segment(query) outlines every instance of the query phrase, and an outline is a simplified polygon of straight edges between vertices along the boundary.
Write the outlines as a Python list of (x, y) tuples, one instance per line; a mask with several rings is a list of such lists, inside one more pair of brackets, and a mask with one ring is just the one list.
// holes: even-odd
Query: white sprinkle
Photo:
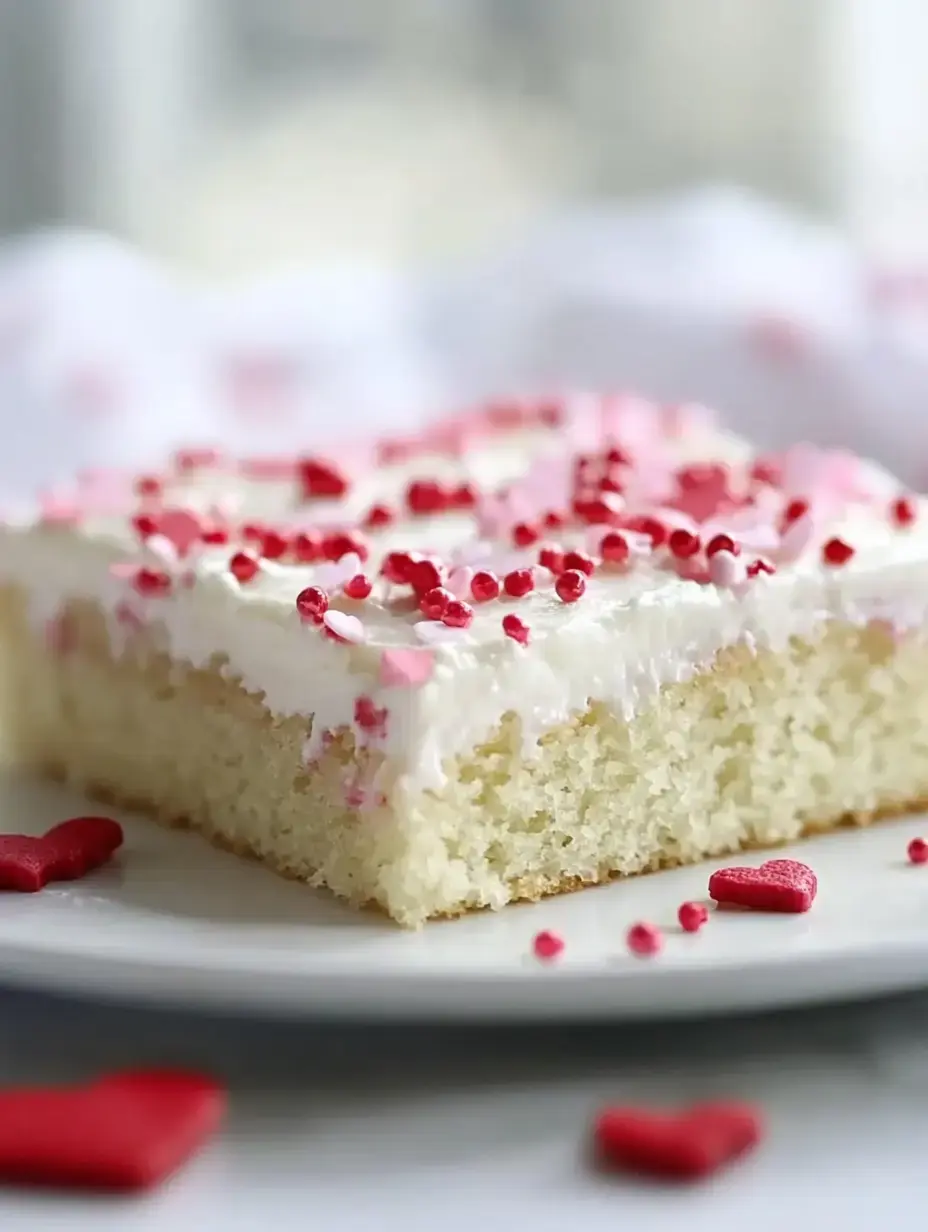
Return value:
[(323, 622), (329, 630), (344, 641), (351, 643), (361, 643), (367, 640), (367, 634), (363, 623), (357, 616), (334, 609), (328, 609), (323, 617)]
[(712, 554), (708, 561), (708, 569), (711, 580), (715, 585), (722, 587), (734, 587), (745, 580), (745, 567), (742, 561), (732, 553), (726, 550), (721, 550)]
[(461, 565), (453, 569), (449, 576), (447, 585), (452, 594), (458, 599), (468, 599), (470, 595), (470, 585), (475, 571), (468, 566)]
[(362, 571), (362, 563), (358, 553), (348, 553), (335, 562), (319, 565), (314, 571), (312, 577), (313, 583), (327, 589), (335, 589), (351, 578)]

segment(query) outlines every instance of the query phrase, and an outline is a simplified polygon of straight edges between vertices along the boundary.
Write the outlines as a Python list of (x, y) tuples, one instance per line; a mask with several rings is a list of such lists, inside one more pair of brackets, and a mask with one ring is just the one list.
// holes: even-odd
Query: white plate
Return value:
[[(928, 868), (907, 865), (905, 844), (928, 825), (918, 817), (808, 842), (791, 851), (816, 869), (821, 887), (812, 911), (802, 917), (716, 912), (699, 935), (684, 935), (675, 924), (676, 907), (684, 898), (704, 898), (711, 864), (635, 879), (533, 905), (441, 923), (413, 935), (211, 847), (195, 835), (164, 830), (152, 823), (117, 814), (126, 824), (126, 843), (116, 861), (79, 882), (48, 887), (38, 895), (0, 893), (0, 981), (41, 989), (276, 1014), (451, 1018), (476, 1020), (622, 1018), (757, 1009), (895, 991), (928, 983)], [(101, 809), (60, 788), (0, 777), (0, 830), (38, 833), (68, 816)], [(638, 918), (666, 927), (665, 951), (656, 959), (635, 959), (624, 950), (624, 930)], [(543, 927), (559, 931), (567, 945), (560, 962), (544, 965), (531, 956), (531, 938)]]

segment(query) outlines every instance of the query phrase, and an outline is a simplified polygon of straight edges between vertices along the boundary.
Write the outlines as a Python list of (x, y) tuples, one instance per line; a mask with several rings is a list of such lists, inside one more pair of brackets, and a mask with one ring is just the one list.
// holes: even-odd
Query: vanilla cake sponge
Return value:
[(190, 451), (153, 475), (91, 474), (0, 529), (0, 594), (6, 736), (12, 758), (169, 821), (188, 823), (220, 843), (360, 905), (376, 904), (404, 926), (761, 845), (901, 810), (928, 798), (928, 543), (924, 504), (871, 462), (802, 445), (770, 457), (718, 429), (701, 407), (655, 408), (632, 398), (580, 398), (489, 407), (407, 438), (347, 447), (332, 457), (232, 460)]

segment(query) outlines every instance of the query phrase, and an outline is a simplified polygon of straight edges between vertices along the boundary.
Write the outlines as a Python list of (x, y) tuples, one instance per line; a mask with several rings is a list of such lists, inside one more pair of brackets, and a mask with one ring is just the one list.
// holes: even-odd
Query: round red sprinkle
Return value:
[(240, 529), (240, 536), (244, 539), (250, 541), (258, 541), (262, 539), (266, 533), (266, 529), (263, 525), (256, 523), (244, 523)]
[(549, 961), (559, 957), (565, 947), (564, 941), (558, 934), (548, 930), (544, 930), (536, 934), (533, 940), (532, 946), (535, 956), (544, 961)]
[(469, 604), (460, 600), (452, 599), (445, 607), (440, 618), (444, 624), (452, 627), (465, 628), (471, 624), (474, 616), (473, 610)]
[(254, 578), (259, 571), (259, 562), (245, 552), (236, 552), (229, 561), (229, 570), (240, 584), (246, 583)]
[(419, 480), (410, 483), (406, 491), (406, 504), (411, 513), (420, 516), (441, 512), (449, 506), (449, 495), (437, 481), (431, 481)]
[(922, 838), (918, 837), (911, 840), (907, 848), (908, 859), (912, 864), (919, 865), (928, 863), (928, 841)]
[(297, 461), (297, 472), (304, 498), (339, 498), (347, 493), (349, 486), (348, 480), (337, 465), (317, 459), (309, 458)]
[(381, 571), (388, 581), (395, 584), (404, 584), (408, 582), (410, 570), (414, 564), (409, 553), (396, 551), (388, 553), (384, 560)]
[(394, 515), (392, 510), (388, 506), (381, 504), (375, 504), (367, 513), (363, 521), (363, 525), (368, 529), (378, 529), (391, 524), (394, 520)]
[(733, 540), (732, 537), (724, 533), (720, 533), (712, 537), (706, 547), (706, 556), (710, 557), (721, 551), (727, 552), (735, 556), (739, 555), (741, 550), (740, 545)]
[(543, 522), (544, 526), (548, 529), (558, 529), (563, 527), (566, 522), (566, 517), (561, 511), (551, 510), (544, 515)]
[(353, 553), (358, 555), (362, 561), (366, 561), (369, 555), (369, 548), (367, 542), (359, 532), (339, 532), (325, 536), (322, 542), (322, 553), (325, 559), (331, 561), (339, 561), (342, 557)]
[(502, 622), (502, 628), (506, 635), (524, 646), (528, 645), (530, 636), (530, 631), (528, 626), (517, 616), (513, 612), (503, 617)]
[(706, 904), (690, 901), (685, 901), (678, 910), (678, 921), (683, 930), (690, 933), (695, 933), (707, 922), (709, 914)]
[(548, 544), (540, 549), (538, 557), (538, 561), (539, 565), (549, 570), (552, 574), (557, 575), (564, 571), (564, 553), (558, 548)]
[(626, 940), (629, 950), (636, 955), (641, 957), (652, 956), (658, 953), (663, 945), (663, 934), (655, 925), (645, 922), (638, 922), (631, 926), (626, 935)]
[(603, 497), (579, 498), (573, 502), (573, 510), (576, 517), (581, 521), (589, 525), (595, 525), (608, 524), (616, 519), (617, 511), (609, 501)]
[(322, 545), (323, 541), (321, 536), (312, 532), (299, 532), (293, 537), (292, 549), (297, 561), (301, 563), (312, 563), (322, 559)]
[(318, 586), (310, 586), (301, 591), (296, 598), (296, 608), (302, 619), (319, 624), (328, 608), (329, 602), (326, 592)]
[(612, 531), (606, 533), (600, 542), (600, 553), (605, 561), (614, 564), (621, 564), (626, 562), (630, 555), (630, 548), (627, 540), (620, 532)]
[(529, 568), (512, 570), (504, 576), (503, 585), (506, 593), (513, 597), (522, 597), (533, 590), (535, 584), (533, 571)]
[(363, 574), (357, 574), (346, 581), (343, 586), (343, 592), (349, 598), (355, 600), (363, 600), (369, 597), (372, 589), (372, 580)]
[(413, 560), (411, 559), (406, 571), (406, 581), (420, 596), (436, 588), (441, 587), (443, 579), (441, 569), (430, 559)]
[(286, 537), (275, 530), (271, 529), (264, 532), (260, 539), (260, 555), (266, 559), (275, 560), (280, 559), (287, 551), (290, 545)]
[(454, 599), (453, 594), (445, 588), (438, 586), (429, 590), (421, 597), (419, 606), (422, 613), (432, 620), (441, 620), (446, 609)]
[(787, 505), (783, 513), (783, 521), (785, 525), (789, 525), (798, 520), (807, 514), (810, 508), (808, 500), (797, 498), (790, 501)]
[(664, 544), (668, 537), (668, 528), (656, 518), (646, 515), (636, 515), (628, 519), (623, 524), (625, 528), (633, 532), (647, 535), (651, 540), (652, 548), (656, 549)]
[(848, 562), (854, 556), (854, 549), (838, 536), (828, 540), (824, 545), (822, 551), (822, 556), (825, 563), (832, 566), (840, 566)]
[(530, 547), (538, 541), (540, 534), (538, 527), (532, 523), (520, 522), (513, 527), (512, 534), (513, 543), (517, 547), (523, 548)]
[(574, 603), (584, 594), (586, 587), (586, 577), (584, 573), (574, 569), (568, 569), (559, 575), (555, 583), (555, 591), (564, 603)]
[(499, 580), (494, 573), (487, 571), (477, 571), (471, 581), (471, 594), (476, 602), (486, 602), (498, 598), (501, 589)]
[(566, 570), (576, 570), (588, 576), (593, 574), (595, 567), (595, 563), (592, 557), (585, 553), (577, 550), (572, 550), (565, 554), (562, 567)]
[(896, 525), (903, 528), (909, 527), (915, 522), (917, 515), (917, 505), (911, 498), (902, 496), (896, 499), (891, 506), (891, 516)]
[(477, 503), (477, 494), (473, 486), (469, 483), (462, 483), (449, 494), (448, 501), (449, 507), (456, 509), (471, 509), (475, 507)]
[(152, 515), (145, 513), (136, 514), (132, 519), (132, 525), (140, 538), (145, 539), (152, 535), (157, 533), (158, 528), (156, 520)]
[(138, 569), (133, 578), (133, 585), (138, 593), (147, 597), (153, 597), (165, 595), (170, 591), (171, 585), (170, 577), (162, 571), (142, 566)]
[(699, 537), (689, 531), (679, 527), (671, 533), (668, 540), (668, 547), (673, 556), (679, 559), (688, 559), (698, 554), (701, 545)]

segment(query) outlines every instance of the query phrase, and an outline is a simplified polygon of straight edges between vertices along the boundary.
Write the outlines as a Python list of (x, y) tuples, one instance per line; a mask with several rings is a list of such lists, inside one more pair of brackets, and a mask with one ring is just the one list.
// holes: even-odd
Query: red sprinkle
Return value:
[(810, 508), (808, 500), (797, 498), (790, 501), (787, 505), (783, 513), (783, 523), (788, 526), (807, 514)]
[(823, 546), (822, 553), (823, 561), (827, 564), (833, 566), (841, 566), (848, 562), (854, 555), (854, 549), (838, 536), (828, 540)]
[(912, 864), (919, 865), (928, 863), (928, 841), (922, 838), (918, 837), (911, 840), (907, 848), (908, 859)]
[(736, 556), (740, 554), (741, 549), (739, 544), (728, 535), (724, 533), (719, 533), (710, 540), (706, 548), (706, 554), (708, 558), (719, 552), (724, 551)]
[(522, 597), (532, 591), (535, 585), (534, 576), (532, 569), (526, 568), (514, 570), (506, 574), (503, 580), (503, 585), (507, 594), (513, 597)]
[(556, 576), (564, 571), (564, 554), (561, 549), (551, 545), (547, 545), (539, 550), (538, 561), (539, 565), (547, 569)]
[(529, 547), (536, 543), (541, 535), (539, 529), (535, 524), (524, 522), (520, 522), (513, 527), (512, 534), (513, 543), (516, 547), (523, 548)]
[(917, 513), (917, 506), (914, 500), (904, 496), (896, 499), (891, 506), (891, 516), (896, 525), (902, 528), (910, 527), (916, 521)]
[(559, 575), (555, 583), (555, 590), (561, 600), (565, 603), (574, 603), (584, 594), (586, 587), (586, 576), (578, 570), (568, 569)]
[(473, 486), (468, 483), (462, 483), (450, 493), (448, 499), (449, 507), (456, 509), (471, 509), (475, 507), (477, 503), (477, 494)]
[(657, 926), (646, 922), (638, 922), (631, 926), (626, 935), (626, 942), (629, 949), (633, 954), (642, 957), (647, 957), (655, 955), (660, 951), (663, 945), (663, 934)]
[(673, 556), (679, 559), (688, 559), (696, 555), (700, 549), (700, 540), (698, 536), (682, 528), (678, 528), (671, 533), (668, 540), (668, 547)]
[(503, 617), (502, 622), (502, 627), (505, 634), (525, 647), (529, 644), (530, 634), (529, 627), (517, 616), (513, 612)]
[(140, 476), (135, 483), (135, 490), (138, 495), (142, 497), (153, 497), (160, 496), (163, 491), (163, 485), (161, 480), (155, 476)]
[(563, 566), (565, 570), (576, 570), (588, 576), (593, 574), (595, 567), (595, 562), (592, 557), (585, 553), (577, 550), (573, 550), (565, 553), (564, 557)]
[(303, 620), (321, 624), (323, 617), (329, 606), (328, 596), (324, 590), (316, 586), (310, 586), (301, 591), (296, 598), (296, 609)]
[(495, 599), (499, 596), (501, 588), (499, 580), (494, 573), (487, 571), (480, 571), (475, 573), (471, 581), (471, 594), (476, 602), (486, 602)]
[(299, 532), (293, 537), (292, 548), (297, 561), (301, 563), (313, 563), (322, 559), (323, 547), (322, 535), (311, 532)]
[(630, 557), (630, 548), (627, 540), (620, 532), (612, 531), (605, 534), (600, 542), (600, 552), (604, 560), (612, 564), (624, 564)]
[(337, 561), (348, 554), (357, 554), (362, 561), (366, 561), (369, 556), (369, 549), (366, 539), (358, 532), (339, 532), (325, 536), (322, 542), (322, 552), (325, 559), (331, 561)]
[(685, 901), (678, 910), (678, 920), (682, 929), (689, 933), (696, 933), (707, 922), (709, 914), (705, 904), (691, 901)]
[(344, 594), (349, 598), (355, 600), (363, 600), (368, 598), (372, 590), (372, 580), (363, 574), (357, 574), (344, 583), (343, 588)]
[(241, 585), (250, 581), (259, 573), (259, 562), (245, 552), (236, 552), (229, 561), (229, 570)]
[(158, 597), (168, 594), (171, 588), (171, 580), (168, 574), (162, 571), (142, 566), (136, 572), (132, 580), (133, 586), (138, 593), (147, 597)]
[(794, 913), (809, 911), (817, 892), (817, 879), (812, 869), (797, 860), (778, 859), (766, 862), (758, 867), (731, 867), (718, 870), (709, 878), (709, 895), (716, 902), (740, 906), (762, 911)]
[(151, 514), (145, 513), (136, 514), (132, 519), (132, 523), (133, 527), (141, 539), (145, 539), (157, 533), (158, 529), (157, 521)]
[(12, 890), (22, 892), (37, 892), (50, 882), (76, 879), (107, 861), (123, 842), (123, 830), (116, 821), (100, 816), (82, 816), (63, 821), (41, 836), (6, 834), (0, 835), (0, 890)]
[(204, 544), (216, 546), (228, 543), (229, 539), (229, 533), (226, 528), (219, 526), (205, 528), (202, 532), (201, 537)]
[(405, 497), (407, 506), (411, 513), (418, 516), (423, 516), (444, 511), (450, 504), (449, 495), (437, 481), (429, 481), (422, 480), (411, 482), (407, 488)]
[(672, 1181), (694, 1181), (707, 1177), (755, 1148), (764, 1133), (759, 1112), (748, 1104), (716, 1103), (701, 1104), (670, 1113), (635, 1107), (613, 1107), (600, 1113), (594, 1126), (593, 1136), (598, 1158), (604, 1165)]
[(472, 623), (474, 612), (470, 605), (461, 600), (453, 599), (445, 607), (440, 618), (445, 625), (458, 628), (466, 628)]
[(761, 574), (772, 575), (776, 573), (776, 569), (773, 564), (765, 560), (758, 558), (751, 562), (746, 569), (746, 575), (750, 578), (755, 578)]
[(378, 529), (391, 524), (394, 520), (394, 513), (388, 506), (381, 504), (375, 504), (367, 513), (362, 523), (366, 529)]
[(269, 529), (260, 536), (260, 555), (264, 558), (272, 560), (280, 559), (287, 551), (290, 545), (286, 537), (273, 529)]
[(623, 524), (626, 529), (638, 533), (647, 535), (651, 540), (652, 548), (657, 549), (667, 541), (668, 535), (668, 528), (656, 518), (645, 515), (638, 515), (628, 518)]
[(536, 934), (532, 942), (533, 951), (536, 957), (544, 961), (549, 961), (559, 957), (565, 947), (565, 942), (558, 934), (548, 930), (544, 930)]
[(442, 586), (443, 579), (442, 572), (435, 562), (426, 558), (414, 560), (410, 557), (410, 562), (406, 569), (406, 581), (416, 592), (420, 596), (434, 589)]
[(355, 723), (363, 730), (385, 734), (387, 715), (387, 708), (378, 708), (369, 696), (361, 696), (356, 699), (354, 710)]
[(561, 529), (565, 524), (567, 519), (563, 512), (552, 510), (544, 514), (543, 523), (546, 529)]
[(381, 571), (388, 581), (394, 584), (404, 584), (408, 583), (413, 562), (411, 556), (406, 552), (389, 552), (384, 560)]
[(341, 498), (348, 492), (349, 483), (347, 478), (336, 464), (312, 458), (299, 460), (297, 464), (297, 472), (304, 498)]
[(454, 600), (454, 595), (445, 588), (438, 586), (431, 589), (421, 596), (419, 605), (422, 613), (432, 620), (441, 620), (446, 609)]

